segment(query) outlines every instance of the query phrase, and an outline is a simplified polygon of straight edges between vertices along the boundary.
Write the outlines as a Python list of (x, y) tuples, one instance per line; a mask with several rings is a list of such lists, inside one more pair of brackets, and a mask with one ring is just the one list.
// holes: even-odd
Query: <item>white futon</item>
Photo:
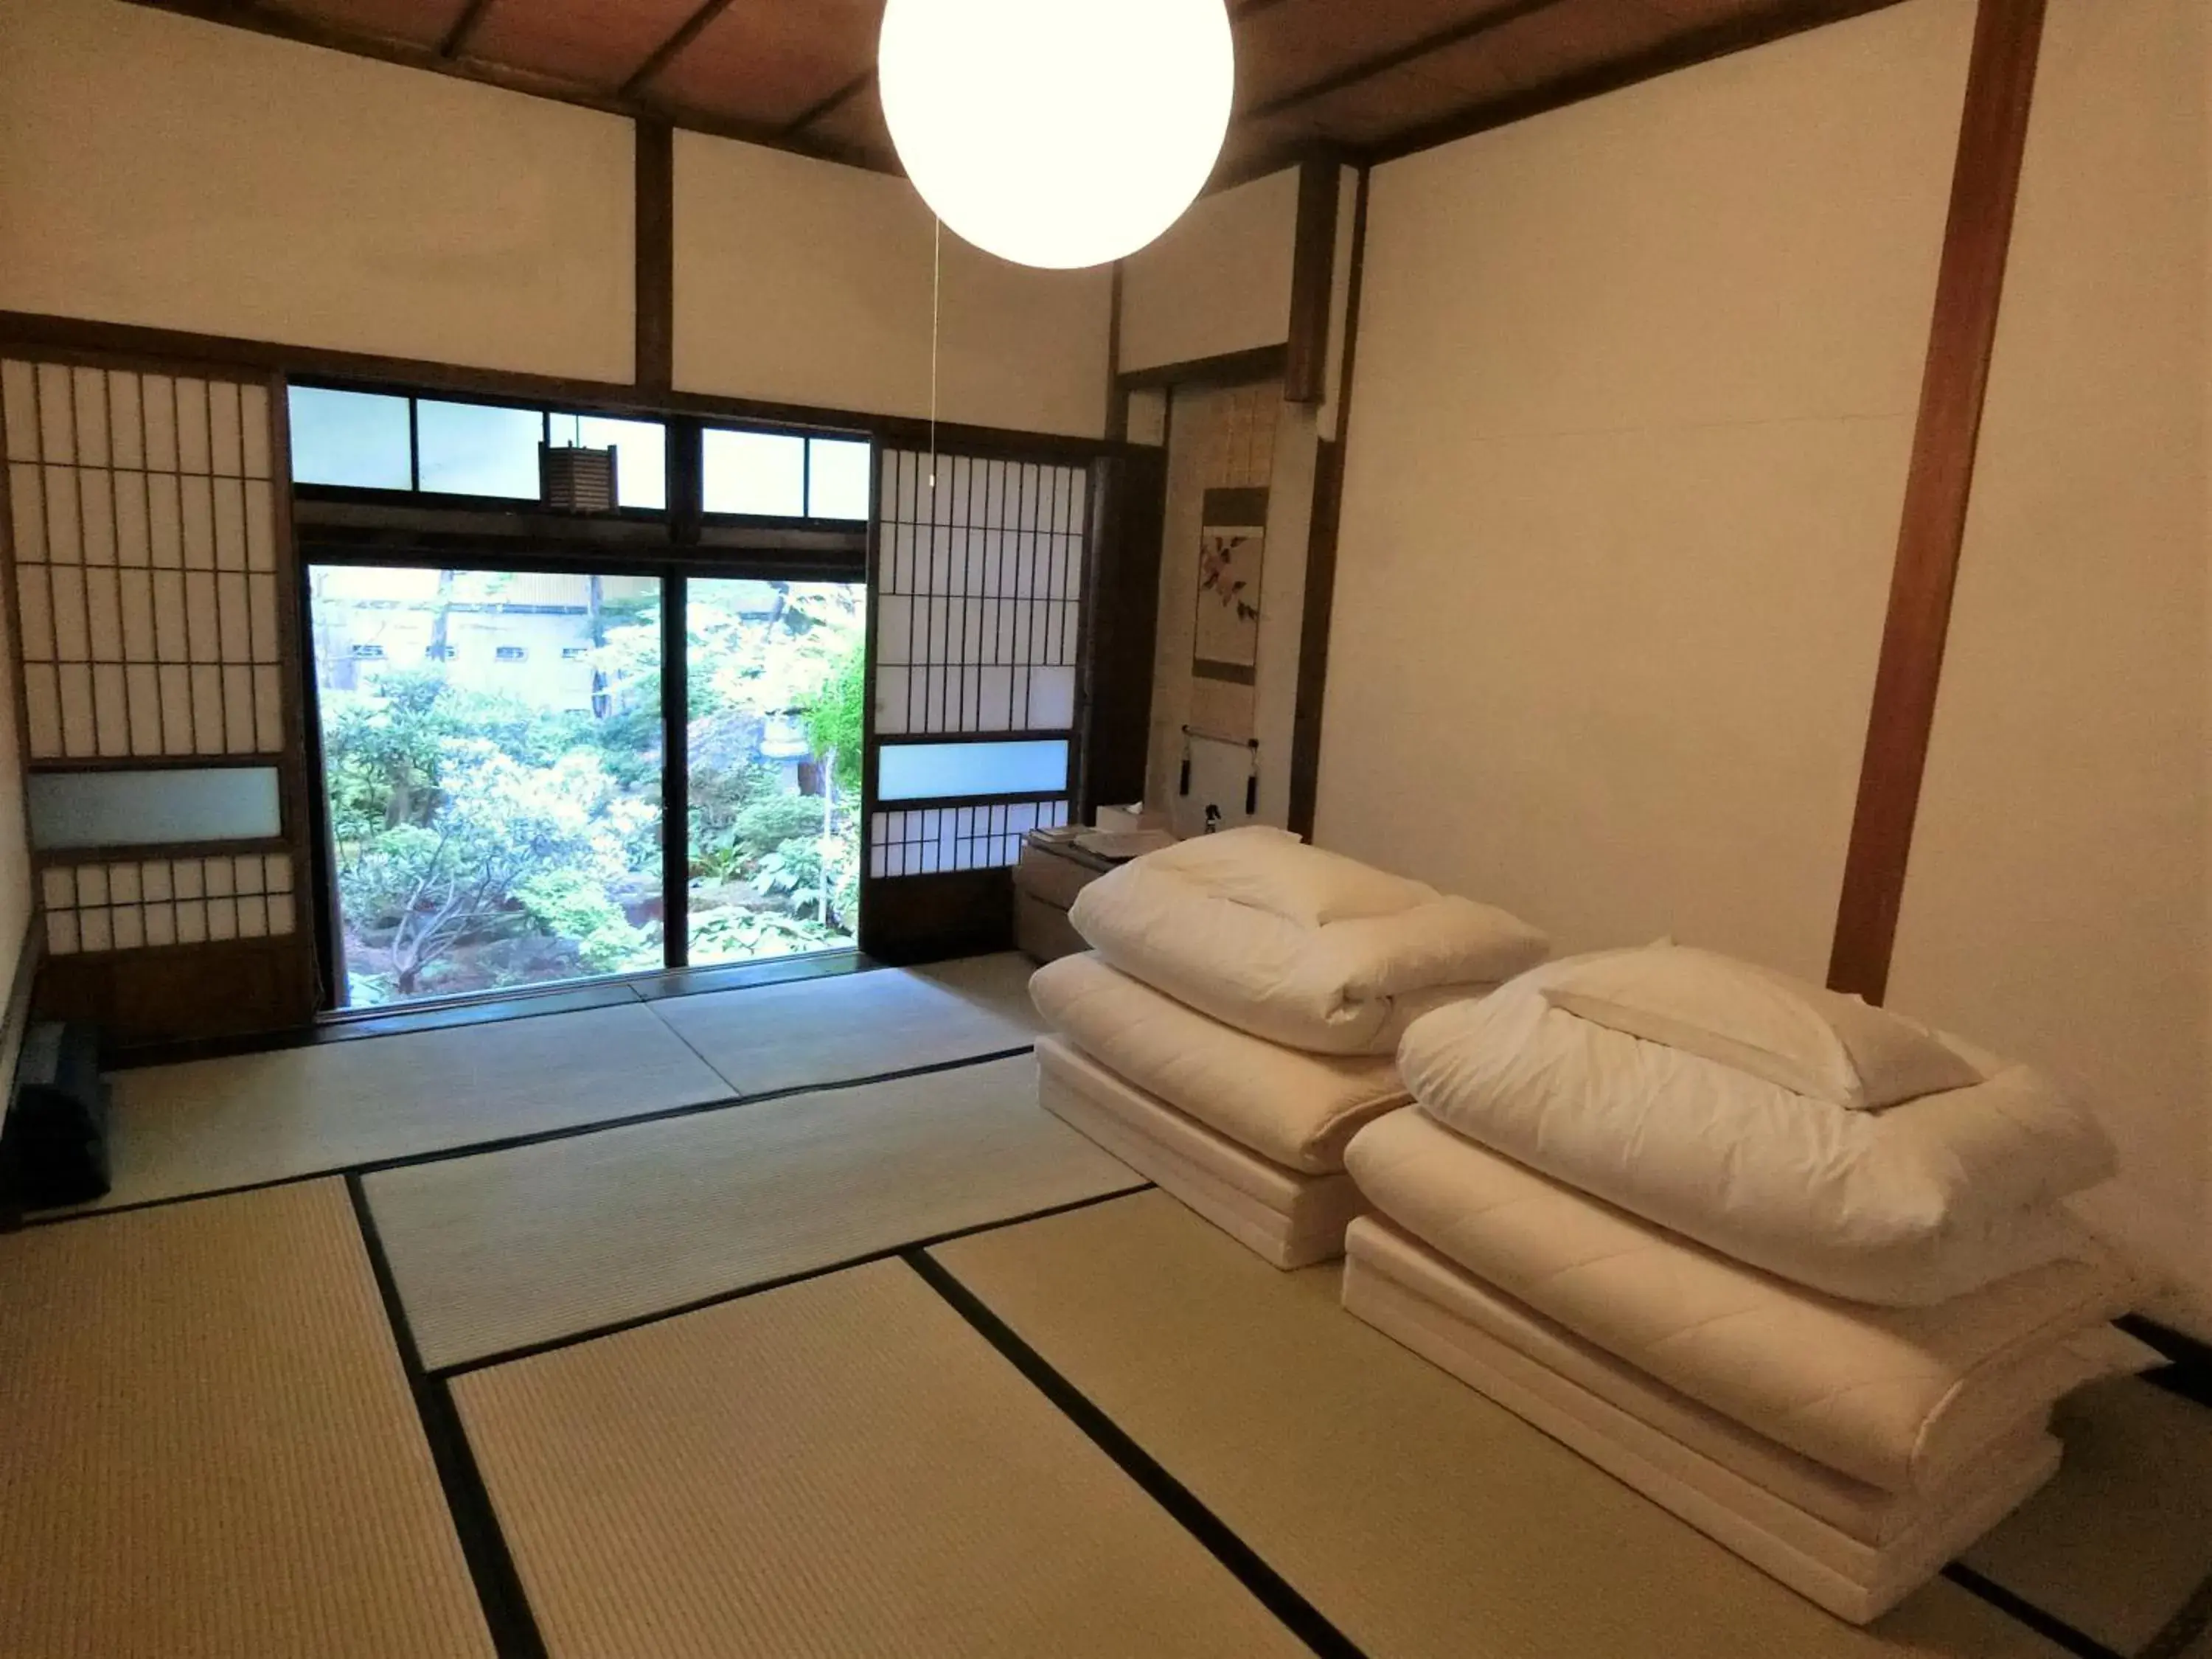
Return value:
[(1311, 848), (1280, 830), (1247, 827), (1149, 854), (1085, 887), (1071, 917), (1093, 950), (1047, 964), (1032, 978), (1031, 996), (1052, 1031), (1037, 1044), (1043, 1104), (1279, 1267), (1294, 1267), (1336, 1256), (1361, 1199), (1344, 1170), (1344, 1148), (1359, 1127), (1407, 1101), (1393, 1055), (1400, 1035), (1417, 1015), (1480, 994), (1544, 957), (1544, 939), (1508, 915)]
[(1350, 1143), (1346, 1166), (1371, 1212), (1350, 1226), (1343, 1304), (1842, 1617), (1870, 1620), (1930, 1576), (2048, 1478), (2060, 1456), (2047, 1425), (2055, 1401), (2083, 1382), (2154, 1364), (2156, 1355), (2110, 1325), (2138, 1288), (2128, 1270), (2057, 1201), (2111, 1171), (2111, 1150), (2099, 1129), (2033, 1074), (1853, 1000), (1703, 952), (1662, 946), (1548, 964), (1470, 1009), (1448, 1008), (1413, 1026), (1400, 1052), (1414, 1103), (1374, 1120)]

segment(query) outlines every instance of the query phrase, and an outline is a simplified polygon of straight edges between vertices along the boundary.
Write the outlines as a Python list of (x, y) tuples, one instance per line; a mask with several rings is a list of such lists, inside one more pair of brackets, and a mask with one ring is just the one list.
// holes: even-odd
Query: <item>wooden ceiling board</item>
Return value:
[(1395, 69), (1328, 94), (1279, 119), (1302, 122), (1311, 135), (1354, 148), (1386, 138), (1409, 127), (1440, 119), (1467, 106), (1474, 98), (1463, 83), (1431, 76), (1425, 58), (1419, 65)]
[(810, 0), (804, 5), (787, 0), (734, 0), (664, 67), (650, 83), (651, 93), (687, 106), (772, 125), (785, 125), (798, 118), (874, 64), (883, 0)]
[(869, 158), (873, 165), (898, 172), (896, 151), (885, 123), (873, 81), (811, 123), (803, 131), (806, 140)]
[(1682, 29), (1691, 29), (1763, 15), (1771, 15), (1784, 9), (1784, 0), (1640, 0), (1646, 8), (1663, 13)]
[[(1386, 157), (1646, 76), (1897, 2), (1893, 0), (1231, 0), (1238, 46), (1237, 110), (1215, 179), (1230, 184), (1287, 163), (1319, 142)], [(174, 0), (138, 3), (629, 114), (807, 149), (871, 167), (897, 169), (870, 81), (884, 0)], [(464, 16), (471, 20), (456, 55), (440, 55)]]
[(1264, 11), (1246, 15), (1235, 29), (1237, 58), (1237, 107), (1249, 108), (1329, 76), (1353, 63), (1401, 47), (1449, 23), (1492, 9), (1498, 0), (1285, 0)]
[(420, 47), (434, 48), (441, 45), (464, 10), (466, 0), (277, 0), (268, 9), (337, 28)]
[(1569, 0), (1568, 3), (1520, 19), (1474, 40), (1443, 49), (1420, 61), (1425, 74), (1463, 88), (1462, 104), (1528, 88), (1603, 62), (1643, 52), (1692, 26), (1644, 0)]
[(613, 92), (696, 11), (700, 0), (490, 0), (465, 44), (468, 57), (549, 76), (605, 92)]

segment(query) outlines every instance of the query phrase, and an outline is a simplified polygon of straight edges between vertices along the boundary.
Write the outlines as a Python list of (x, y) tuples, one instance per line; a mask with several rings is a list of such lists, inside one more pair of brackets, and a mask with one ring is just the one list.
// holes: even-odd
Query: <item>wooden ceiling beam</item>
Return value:
[(493, 3), (493, 0), (468, 0), (461, 12), (438, 46), (437, 52), (441, 58), (452, 59), (460, 55)]
[(637, 67), (618, 88), (622, 96), (633, 98), (661, 73), (702, 32), (726, 9), (732, 0), (706, 0)]
[(1769, 10), (1691, 28), (1625, 58), (1612, 58), (1522, 89), (1485, 99), (1359, 150), (1359, 160), (1370, 165), (1379, 164), (1620, 89), (1732, 53), (1765, 45), (1820, 26), (1884, 9), (1901, 0), (1784, 0)]
[[(782, 130), (787, 136), (798, 136), (865, 92), (875, 82), (876, 68), (872, 62), (868, 67), (793, 118)], [(1285, 0), (1241, 0), (1231, 9), (1232, 25), (1283, 3)]]
[(522, 94), (544, 98), (636, 121), (665, 124), (710, 136), (756, 144), (879, 173), (896, 172), (879, 160), (846, 147), (785, 133), (780, 127), (602, 91), (552, 76), (463, 56), (446, 58), (434, 50), (257, 7), (245, 8), (236, 0), (127, 0), (145, 8), (398, 65), (428, 70)]
[(781, 130), (787, 137), (795, 137), (863, 93), (874, 82), (876, 70), (872, 65), (804, 110)]
[(1274, 117), (1420, 60), (1439, 52), (1564, 3), (1566, 0), (1508, 0), (1506, 3), (1431, 33), (1400, 46), (1359, 61), (1237, 112), (1239, 121), (1258, 121)]

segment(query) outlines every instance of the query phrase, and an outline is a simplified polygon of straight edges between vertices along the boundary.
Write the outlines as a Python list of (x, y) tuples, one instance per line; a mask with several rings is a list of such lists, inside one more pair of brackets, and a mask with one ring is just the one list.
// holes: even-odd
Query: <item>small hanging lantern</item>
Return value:
[(539, 448), (542, 504), (550, 510), (580, 514), (613, 513), (617, 504), (616, 448), (611, 447), (601, 449), (572, 447), (553, 447), (541, 442)]

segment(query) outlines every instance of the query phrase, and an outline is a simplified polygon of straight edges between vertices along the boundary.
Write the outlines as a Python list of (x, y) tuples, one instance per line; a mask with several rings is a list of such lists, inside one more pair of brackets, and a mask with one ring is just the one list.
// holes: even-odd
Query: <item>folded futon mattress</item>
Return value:
[(1322, 1054), (1389, 1055), (1410, 1020), (1432, 1008), (1502, 981), (1543, 960), (1548, 949), (1544, 935), (1507, 913), (1306, 845), (1285, 830), (1249, 826), (1182, 842), (1135, 860), (1085, 886), (1069, 915), (1073, 927), (1110, 967), (1216, 1020), (1273, 1042)]
[(1307, 1175), (1341, 1171), (1345, 1146), (1358, 1128), (1408, 1099), (1391, 1058), (1324, 1055), (1289, 1048), (1222, 1024), (1117, 971), (1092, 952), (1047, 963), (1030, 980), (1031, 1000), (1052, 1029), (1120, 1078), (1275, 1164)]
[(2128, 1306), (2134, 1283), (2109, 1255), (2052, 1261), (1927, 1310), (1878, 1307), (1814, 1292), (1717, 1253), (1488, 1151), (1407, 1106), (1368, 1124), (1348, 1146), (1346, 1169), (1376, 1212), (1481, 1282), (1663, 1384), (1783, 1446), (1883, 1491), (1900, 1492), (1937, 1486), (1980, 1450), (2040, 1418), (2060, 1396), (2094, 1377), (2142, 1367), (2142, 1348), (2106, 1322)]
[(1891, 1306), (1933, 1306), (2034, 1267), (2095, 1250), (2061, 1200), (2111, 1174), (2113, 1149), (2099, 1126), (2039, 1074), (1858, 1000), (1710, 952), (1663, 945), (1549, 963), (1480, 1002), (1432, 1012), (1407, 1031), (1398, 1057), (1407, 1086), (1425, 1113), (1468, 1139), (1733, 1258), (1835, 1296)]

